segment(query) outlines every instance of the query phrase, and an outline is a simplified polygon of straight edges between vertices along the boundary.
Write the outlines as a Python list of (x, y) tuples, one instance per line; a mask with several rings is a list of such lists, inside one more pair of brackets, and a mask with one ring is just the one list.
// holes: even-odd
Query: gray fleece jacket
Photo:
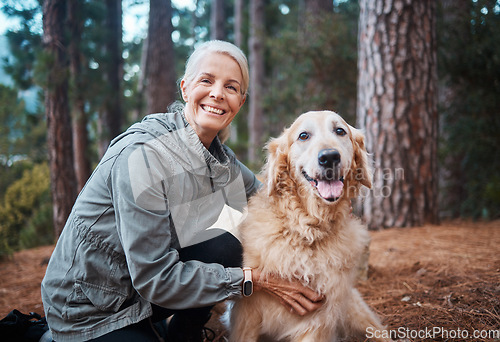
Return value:
[(47, 320), (56, 341), (85, 341), (140, 321), (152, 315), (151, 303), (171, 309), (180, 309), (207, 306), (240, 295), (243, 276), (241, 268), (226, 268), (217, 264), (207, 264), (196, 261), (180, 262), (177, 249), (206, 240), (220, 233), (215, 227), (229, 229), (235, 227), (249, 196), (261, 185), (252, 172), (236, 160), (234, 153), (216, 138), (208, 151), (181, 113), (166, 113), (149, 115), (140, 123), (135, 124), (113, 141), (77, 199), (50, 260), (42, 285), (42, 299)]

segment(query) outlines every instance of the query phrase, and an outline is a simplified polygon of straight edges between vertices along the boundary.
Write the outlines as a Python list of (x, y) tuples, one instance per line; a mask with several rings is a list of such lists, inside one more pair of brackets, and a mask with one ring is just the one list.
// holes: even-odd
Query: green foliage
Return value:
[(44, 163), (35, 165), (30, 169), (26, 169), (23, 173), (22, 177), (16, 181), (6, 190), (0, 210), (0, 257), (7, 255), (20, 248), (32, 247), (53, 242), (52, 209), (49, 186), (50, 178), (48, 165)]
[(45, 122), (42, 114), (38, 113), (30, 113), (26, 110), (24, 101), (19, 99), (16, 90), (0, 84), (0, 165), (4, 167), (9, 167), (16, 161), (22, 159), (30, 159), (36, 162), (46, 160), (46, 131)]
[[(267, 42), (268, 54), (267, 58), (268, 80), (269, 87), (265, 101), (265, 111), (272, 127), (271, 136), (280, 133), (284, 123), (289, 123), (304, 111), (325, 109), (337, 111), (352, 123), (355, 117), (356, 103), (357, 59), (357, 24), (359, 12), (357, 1), (344, 2), (336, 7), (334, 12), (311, 18), (305, 18), (303, 11), (296, 3), (290, 1), (288, 6), (289, 12), (285, 16), (277, 9), (284, 4), (280, 1), (275, 3), (277, 13), (266, 21), (270, 22), (271, 35)], [(270, 15), (269, 10), (266, 15)]]
[(451, 101), (443, 102), (442, 119), (444, 136), (441, 154), (446, 157), (444, 164), (447, 169), (454, 170), (455, 178), (448, 180), (445, 196), (452, 196), (456, 200), (451, 203), (451, 211), (461, 216), (491, 218), (500, 217), (500, 178), (498, 174), (500, 167), (500, 98), (500, 27), (500, 5), (497, 0), (479, 0), (470, 2), (465, 10), (449, 13), (441, 13), (441, 25), (438, 32), (441, 47), (439, 57), (441, 76), (452, 97)]
[(16, 154), (20, 154), (14, 141), (18, 140), (21, 135), (21, 115), (13, 115), (16, 114), (20, 114), (25, 112), (25, 107), (23, 101), (18, 100), (17, 95), (17, 91), (9, 87), (0, 84), (0, 123), (1, 121), (0, 130), (0, 160), (2, 164), (7, 164), (12, 163), (12, 159)]
[(32, 87), (34, 83), (33, 81), (35, 65), (39, 54), (42, 48), (41, 33), (37, 28), (35, 17), (41, 14), (41, 7), (34, 2), (27, 4), (29, 7), (20, 6), (9, 1), (5, 1), (5, 5), (1, 8), (7, 15), (16, 17), (20, 19), (21, 27), (15, 31), (7, 31), (6, 35), (9, 41), (10, 49), (13, 59), (7, 59), (4, 68), (7, 73), (13, 78), (17, 86), (22, 90), (26, 90)]

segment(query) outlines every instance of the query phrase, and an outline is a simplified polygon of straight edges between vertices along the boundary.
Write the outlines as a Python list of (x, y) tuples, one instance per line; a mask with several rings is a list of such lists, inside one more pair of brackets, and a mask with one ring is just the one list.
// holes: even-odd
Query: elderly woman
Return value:
[(235, 46), (223, 41), (210, 41), (199, 46), (188, 59), (184, 76), (180, 84), (185, 104), (167, 113), (149, 115), (114, 139), (76, 201), (51, 258), (42, 286), (42, 296), (46, 317), (55, 341), (158, 341), (159, 336), (152, 324), (173, 315), (168, 326), (167, 341), (202, 341), (202, 328), (208, 320), (213, 305), (224, 300), (251, 294), (252, 280), (255, 291), (268, 291), (282, 299), (283, 304), (302, 315), (321, 307), (321, 298), (308, 288), (276, 278), (260, 279), (258, 273), (241, 269), (241, 245), (235, 237), (221, 228), (231, 229), (249, 198), (261, 185), (252, 172), (239, 162), (232, 151), (222, 144), (217, 135), (226, 130), (244, 103), (249, 81), (246, 56)]

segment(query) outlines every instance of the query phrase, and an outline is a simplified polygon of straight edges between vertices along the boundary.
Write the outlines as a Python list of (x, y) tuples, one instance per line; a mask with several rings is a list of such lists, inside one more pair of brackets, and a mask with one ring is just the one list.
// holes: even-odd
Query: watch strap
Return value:
[(243, 287), (243, 295), (247, 297), (248, 296), (250, 296), (253, 292), (253, 286), (252, 273), (252, 269), (249, 267), (244, 267), (243, 270), (244, 274)]

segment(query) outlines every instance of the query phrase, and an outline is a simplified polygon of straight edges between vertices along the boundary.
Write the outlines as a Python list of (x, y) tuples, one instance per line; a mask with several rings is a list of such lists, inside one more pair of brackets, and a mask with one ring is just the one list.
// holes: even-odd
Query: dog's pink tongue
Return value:
[(338, 198), (341, 196), (344, 183), (339, 180), (331, 181), (323, 180), (319, 180), (318, 183), (317, 188), (319, 193), (323, 198), (327, 199), (331, 199)]

